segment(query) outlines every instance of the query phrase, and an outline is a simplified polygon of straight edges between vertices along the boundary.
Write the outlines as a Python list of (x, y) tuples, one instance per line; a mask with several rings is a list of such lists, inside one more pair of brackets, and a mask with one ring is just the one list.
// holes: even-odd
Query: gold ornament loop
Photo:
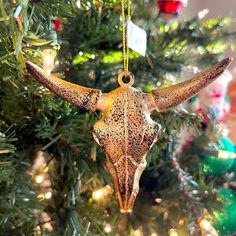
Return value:
[[(126, 30), (128, 22), (131, 18), (131, 0), (121, 0), (121, 6), (122, 24), (122, 31), (123, 49), (123, 60), (124, 66), (123, 70), (128, 73), (129, 61), (129, 49), (128, 45), (127, 34)], [(125, 15), (126, 1), (127, 3), (127, 16)]]
[[(133, 74), (131, 72), (127, 71), (125, 71), (121, 72), (118, 76), (118, 82), (121, 87), (131, 87), (133, 84), (135, 79)], [(129, 79), (129, 81), (127, 82), (123, 81), (123, 77), (128, 77)]]

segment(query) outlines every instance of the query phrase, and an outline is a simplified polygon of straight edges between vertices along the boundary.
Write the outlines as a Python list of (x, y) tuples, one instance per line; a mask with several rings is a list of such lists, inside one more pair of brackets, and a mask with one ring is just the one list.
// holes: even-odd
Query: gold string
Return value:
[(125, 25), (126, 20), (127, 22), (126, 27), (131, 16), (131, 5), (130, 0), (127, 0), (128, 8), (127, 18), (126, 19), (125, 12), (125, 6), (126, 0), (121, 0), (122, 10), (122, 28), (123, 46), (123, 55), (124, 67), (124, 71), (127, 75), (128, 71), (129, 61), (129, 49), (128, 44), (127, 33)]

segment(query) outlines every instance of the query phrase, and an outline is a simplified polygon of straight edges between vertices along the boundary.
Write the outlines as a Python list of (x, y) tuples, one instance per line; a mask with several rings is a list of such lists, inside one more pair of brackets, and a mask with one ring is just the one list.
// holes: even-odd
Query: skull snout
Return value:
[(131, 214), (132, 212), (133, 207), (136, 197), (135, 193), (134, 195), (133, 193), (128, 200), (129, 201), (121, 202), (123, 201), (119, 201), (120, 207), (120, 212), (123, 214)]
[[(126, 214), (130, 214), (132, 211), (135, 200), (139, 190), (139, 183), (140, 177), (146, 165), (145, 155), (140, 163), (135, 162), (135, 160), (130, 156), (129, 155), (121, 165), (122, 160), (118, 163), (120, 164), (115, 165), (115, 171), (117, 175), (113, 180), (115, 187), (117, 197), (119, 202), (120, 208), (120, 212)], [(114, 180), (117, 179), (118, 181)]]

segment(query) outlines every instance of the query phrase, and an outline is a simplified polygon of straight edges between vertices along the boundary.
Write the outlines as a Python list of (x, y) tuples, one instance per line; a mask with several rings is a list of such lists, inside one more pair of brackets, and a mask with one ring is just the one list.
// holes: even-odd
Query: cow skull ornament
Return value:
[(102, 112), (102, 118), (93, 126), (93, 134), (95, 139), (102, 148), (106, 156), (106, 165), (113, 179), (114, 187), (120, 206), (121, 213), (131, 213), (136, 196), (139, 190), (139, 181), (142, 173), (146, 166), (146, 155), (148, 151), (158, 138), (161, 128), (161, 126), (152, 120), (150, 115), (153, 110), (160, 112), (170, 109), (192, 97), (205, 87), (216, 79), (226, 68), (231, 62), (233, 58), (226, 58), (211, 68), (195, 76), (193, 79), (179, 83), (170, 87), (154, 89), (151, 93), (144, 93), (132, 87), (134, 79), (131, 73), (126, 74), (129, 79), (127, 83), (123, 81), (124, 72), (119, 75), (118, 80), (120, 87), (108, 93), (103, 94), (100, 90), (82, 87), (65, 81), (47, 73), (39, 67), (31, 62), (26, 62), (27, 68), (32, 75), (36, 79), (53, 92), (75, 105), (92, 111), (99, 110)]

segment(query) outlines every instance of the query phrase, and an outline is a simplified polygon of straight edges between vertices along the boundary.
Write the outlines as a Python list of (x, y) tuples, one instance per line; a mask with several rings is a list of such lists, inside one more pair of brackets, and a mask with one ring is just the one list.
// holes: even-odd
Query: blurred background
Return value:
[[(184, 18), (186, 17), (190, 17), (190, 18), (195, 16), (201, 11), (205, 9), (209, 9), (209, 13), (206, 16), (206, 18), (219, 17), (228, 16), (232, 18), (233, 24), (231, 25), (232, 29), (236, 27), (236, 1), (232, 0), (220, 1), (222, 0), (213, 0), (215, 1), (207, 0), (208, 1), (202, 0), (190, 0), (192, 1), (188, 1), (188, 6), (184, 8), (183, 9), (180, 14), (180, 17)], [(231, 64), (229, 68), (232, 74), (234, 80), (230, 84), (228, 93), (231, 98), (231, 111), (226, 121), (230, 129), (230, 136), (234, 142), (235, 144), (236, 142), (236, 113), (235, 115), (236, 107), (236, 82), (235, 84), (236, 76), (236, 52), (231, 50), (230, 46), (225, 52), (225, 55), (233, 57), (234, 59), (233, 63)]]
[[(203, 1), (205, 0), (190, 0), (192, 1), (188, 1), (188, 6), (184, 8), (180, 14), (181, 18), (185, 18), (186, 16), (191, 18), (192, 17), (196, 16), (199, 12), (205, 9), (209, 9), (209, 13), (206, 16), (206, 18), (219, 17), (227, 16), (231, 17), (234, 23), (231, 27), (234, 28), (236, 24), (236, 1), (232, 0), (228, 0), (224, 1), (218, 0), (210, 1), (212, 0)], [(228, 47), (224, 55), (235, 57), (235, 52), (234, 52), (229, 48)], [(233, 60), (235, 61), (231, 64), (230, 69), (234, 69), (236, 65), (236, 60)]]
[[(51, 92), (35, 79), (34, 72), (26, 70), (26, 61), (30, 61), (43, 69), (48, 80), (54, 78), (52, 74), (72, 83), (109, 92), (118, 87), (117, 76), (123, 69), (123, 50), (121, 19), (121, 0), (0, 0), (0, 236), (29, 236), (236, 236), (236, 230), (236, 101), (236, 20), (236, 0), (132, 0), (132, 22), (147, 32), (147, 51), (144, 57), (134, 50), (129, 51), (129, 69), (135, 76), (134, 87), (141, 91), (150, 92), (155, 89), (168, 87), (190, 79), (214, 65), (228, 56), (235, 57), (234, 61), (227, 71), (197, 95), (170, 110), (152, 113), (152, 118), (163, 127), (159, 138), (150, 149), (146, 158), (147, 166), (140, 179), (140, 187), (132, 214), (128, 215), (121, 214), (115, 193), (109, 167), (103, 166), (107, 158), (102, 149), (95, 141), (92, 134), (93, 126), (103, 115), (98, 111), (93, 112), (75, 106)], [(124, 12), (128, 11), (127, 0)], [(132, 133), (136, 131), (129, 127)]]

